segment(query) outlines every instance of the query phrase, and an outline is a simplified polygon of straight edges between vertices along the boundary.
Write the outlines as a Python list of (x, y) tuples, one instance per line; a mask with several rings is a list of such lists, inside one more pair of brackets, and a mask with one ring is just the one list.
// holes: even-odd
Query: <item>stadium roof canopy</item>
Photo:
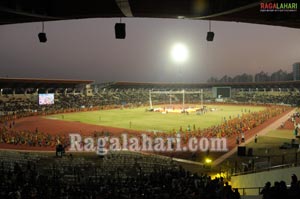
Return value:
[(73, 80), (53, 79), (35, 79), (17, 78), (0, 78), (0, 88), (12, 88), (10, 89), (17, 88), (46, 88), (44, 89), (51, 88), (75, 88), (84, 85), (93, 83), (93, 81), (89, 80)]
[(257, 88), (262, 89), (267, 88), (265, 89), (276, 88), (295, 88), (300, 89), (300, 81), (272, 81), (268, 82), (233, 82), (211, 83), (153, 83), (131, 82), (117, 82), (113, 83), (108, 86), (110, 88), (126, 88), (130, 89), (135, 88), (156, 89), (197, 89), (217, 87), (228, 87), (240, 89), (249, 89), (247, 88), (255, 89)]
[[(29, 22), (60, 20), (91, 18), (134, 17), (161, 18), (174, 18), (198, 20), (206, 20), (229, 21), (263, 24), (277, 26), (282, 26), (296, 28), (300, 28), (300, 18), (299, 11), (295, 12), (261, 12), (259, 3), (274, 2), (269, 0), (91, 0), (85, 1), (63, 0), (0, 0), (0, 24), (9, 24)], [(282, 2), (299, 2), (290, 0), (279, 0), (275, 3)]]

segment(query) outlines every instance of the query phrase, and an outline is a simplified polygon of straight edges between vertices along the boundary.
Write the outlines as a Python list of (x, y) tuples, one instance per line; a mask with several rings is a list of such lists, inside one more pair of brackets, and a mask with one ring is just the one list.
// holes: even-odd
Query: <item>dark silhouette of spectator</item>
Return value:
[(241, 199), (240, 193), (239, 193), (238, 189), (234, 189), (234, 195), (233, 193), (234, 197), (232, 198), (237, 199)]
[(300, 189), (298, 179), (296, 175), (294, 173), (291, 177), (291, 186), (289, 190), (289, 198), (292, 199), (298, 199), (300, 196)]
[(274, 199), (280, 199), (280, 185), (278, 181), (275, 181), (274, 184), (275, 185), (271, 187), (271, 198)]
[(279, 198), (282, 199), (286, 198), (288, 196), (288, 192), (286, 184), (284, 181), (280, 181), (279, 184)]
[(272, 199), (271, 196), (271, 183), (269, 182), (267, 182), (264, 187), (260, 193), (261, 194), (263, 195), (263, 199)]
[(227, 181), (225, 184), (225, 185), (223, 193), (223, 199), (232, 199), (234, 196), (234, 191), (233, 193), (232, 188), (230, 184), (229, 186)]

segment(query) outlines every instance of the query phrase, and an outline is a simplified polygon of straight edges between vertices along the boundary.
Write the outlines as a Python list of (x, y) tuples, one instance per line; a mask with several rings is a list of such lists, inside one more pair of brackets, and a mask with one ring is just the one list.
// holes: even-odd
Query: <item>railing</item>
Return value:
[(232, 174), (231, 176), (245, 175), (248, 174), (261, 172), (275, 170), (275, 169), (279, 169), (288, 168), (296, 166), (295, 164), (285, 164), (281, 165), (278, 165), (265, 168), (261, 169), (257, 169), (249, 171), (241, 172)]
[[(296, 151), (287, 153), (284, 150), (284, 153), (280, 155), (248, 156), (243, 159), (242, 159), (238, 161), (248, 162), (249, 160), (249, 164), (245, 163), (243, 163), (239, 164), (237, 159), (235, 159), (231, 161), (232, 163), (228, 165), (228, 174), (229, 172), (231, 177), (232, 176), (242, 175), (267, 171), (278, 169), (293, 167), (299, 166), (300, 164), (300, 152), (297, 147), (295, 150)], [(246, 171), (245, 169), (245, 164), (247, 169)]]
[(235, 188), (233, 189), (238, 189), (239, 193), (243, 196), (250, 195), (260, 195), (260, 193), (263, 188), (264, 187), (248, 187), (246, 188)]
[[(260, 195), (260, 194), (264, 187), (246, 187), (242, 188), (235, 188), (233, 189), (238, 189), (239, 193), (243, 196), (256, 195)], [(287, 188), (290, 188), (290, 185), (287, 185)]]

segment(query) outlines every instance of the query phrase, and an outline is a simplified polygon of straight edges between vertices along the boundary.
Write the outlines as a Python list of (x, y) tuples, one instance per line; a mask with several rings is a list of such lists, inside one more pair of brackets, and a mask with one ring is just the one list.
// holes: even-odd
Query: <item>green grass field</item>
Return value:
[(62, 114), (48, 116), (45, 118), (62, 120), (71, 121), (78, 121), (84, 123), (129, 129), (151, 131), (155, 130), (168, 132), (173, 130), (173, 129), (177, 130), (181, 127), (186, 130), (189, 124), (192, 130), (194, 124), (197, 130), (198, 128), (202, 129), (215, 125), (220, 124), (224, 118), (229, 119), (229, 115), (233, 118), (238, 116), (242, 114), (242, 110), (250, 110), (253, 112), (259, 111), (264, 109), (264, 107), (242, 106), (232, 106), (228, 105), (222, 106), (212, 105), (207, 108), (216, 108), (217, 110), (213, 112), (209, 112), (204, 115), (196, 115), (196, 113), (192, 113), (188, 115), (178, 113), (174, 113), (164, 114), (157, 112), (146, 112), (146, 107), (130, 109), (122, 109), (104, 110), (89, 112), (82, 112), (66, 114), (62, 115)]

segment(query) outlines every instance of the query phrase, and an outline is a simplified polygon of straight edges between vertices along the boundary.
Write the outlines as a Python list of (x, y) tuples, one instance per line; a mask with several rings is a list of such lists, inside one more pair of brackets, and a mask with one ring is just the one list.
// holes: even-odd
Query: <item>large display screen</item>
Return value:
[(54, 94), (52, 93), (48, 94), (39, 94), (39, 105), (49, 105), (54, 104)]
[(213, 97), (217, 98), (221, 97), (222, 98), (230, 98), (231, 96), (231, 87), (214, 87), (212, 88), (213, 96)]
[(231, 91), (230, 87), (220, 87), (218, 88), (217, 89), (217, 96), (221, 96), (223, 98), (230, 98), (231, 96)]

